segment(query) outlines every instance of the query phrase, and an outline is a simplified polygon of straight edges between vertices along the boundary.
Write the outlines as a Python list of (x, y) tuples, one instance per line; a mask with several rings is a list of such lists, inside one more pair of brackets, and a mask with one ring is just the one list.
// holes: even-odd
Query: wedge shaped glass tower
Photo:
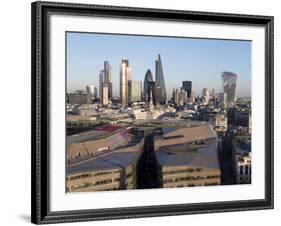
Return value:
[(158, 104), (166, 104), (167, 95), (166, 90), (165, 84), (163, 71), (161, 59), (160, 55), (159, 53), (158, 58), (155, 62), (156, 69), (155, 84), (155, 90), (156, 100)]

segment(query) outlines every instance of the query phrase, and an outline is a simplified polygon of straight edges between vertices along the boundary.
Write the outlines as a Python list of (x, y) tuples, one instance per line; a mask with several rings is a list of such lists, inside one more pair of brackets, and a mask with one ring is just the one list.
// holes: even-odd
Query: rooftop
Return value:
[(236, 153), (239, 154), (247, 154), (251, 152), (251, 141), (248, 139), (236, 139), (232, 141), (233, 146)]
[(128, 148), (123, 148), (112, 151), (111, 152), (102, 154), (93, 158), (85, 159), (79, 162), (72, 164), (66, 166), (66, 175), (73, 174), (84, 172), (93, 171), (121, 169), (126, 167), (134, 162), (136, 158), (140, 155), (142, 149), (140, 148), (143, 142), (143, 140), (140, 141), (140, 142), (135, 145), (127, 147)]
[(219, 163), (217, 155), (217, 145), (216, 138), (208, 141), (203, 145), (188, 145), (183, 144), (175, 145), (171, 147), (164, 147), (157, 151), (156, 152), (156, 156), (158, 163), (162, 166), (188, 166), (204, 168), (208, 168), (219, 169)]
[(185, 128), (181, 128), (164, 133), (163, 137), (155, 139), (155, 150), (156, 156), (158, 163), (162, 166), (188, 166), (204, 168), (220, 169), (219, 164), (217, 152), (217, 136), (216, 134), (209, 124), (202, 124), (201, 126)]
[(191, 126), (191, 127), (180, 128), (175, 130), (172, 129), (171, 128), (169, 132), (166, 128), (164, 131), (164, 135), (156, 138), (155, 141), (155, 149), (158, 149), (165, 146), (177, 145), (180, 144), (189, 143), (195, 141), (204, 140), (217, 137), (216, 133), (209, 124), (205, 123), (205, 124)]

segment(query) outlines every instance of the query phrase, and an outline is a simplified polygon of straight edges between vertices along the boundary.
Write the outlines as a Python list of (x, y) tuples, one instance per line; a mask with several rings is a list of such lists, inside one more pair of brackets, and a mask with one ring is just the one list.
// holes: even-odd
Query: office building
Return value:
[(109, 95), (108, 97), (109, 93), (108, 90), (109, 86), (108, 88), (108, 83), (104, 82), (103, 84), (102, 93), (102, 104), (103, 106), (107, 106), (108, 105), (108, 101)]
[(191, 98), (192, 88), (192, 81), (183, 81), (182, 84), (182, 89), (184, 89), (187, 93), (187, 97), (190, 98)]
[(128, 81), (132, 80), (131, 79), (131, 69), (129, 66), (129, 61), (124, 59), (122, 59), (120, 66), (120, 101), (123, 107), (128, 105)]
[(236, 95), (237, 77), (238, 77), (237, 74), (230, 72), (223, 72), (221, 73), (222, 79), (223, 91), (226, 95), (226, 101), (225, 101), (227, 105), (233, 105), (235, 101)]
[(147, 91), (148, 93), (147, 98), (147, 102), (149, 102), (149, 104), (152, 100), (153, 105), (156, 105), (156, 101), (155, 86), (155, 82), (153, 81), (148, 81), (148, 87)]
[(158, 58), (155, 62), (156, 69), (155, 84), (155, 91), (156, 99), (157, 103), (163, 105), (161, 104), (166, 104), (167, 96), (165, 84), (163, 70), (160, 54), (159, 53)]
[(226, 93), (222, 92), (218, 93), (216, 95), (217, 106), (222, 107), (224, 107), (226, 104)]
[(82, 90), (78, 90), (73, 93), (69, 93), (68, 96), (69, 100), (69, 104), (73, 105), (74, 104), (82, 105), (85, 104), (89, 104), (91, 103), (91, 99), (86, 92)]
[(148, 90), (152, 88), (149, 86), (149, 82), (153, 82), (153, 77), (152, 73), (150, 69), (148, 69), (145, 75), (143, 88), (143, 101), (147, 102), (151, 101), (149, 100), (150, 90)]
[(113, 91), (112, 90), (112, 75), (111, 66), (108, 61), (104, 61), (104, 83), (105, 81), (108, 85), (108, 97), (111, 98), (112, 98)]
[(107, 155), (100, 157), (100, 154), (97, 154), (96, 158), (93, 158), (88, 161), (82, 161), (75, 164), (66, 167), (66, 188), (67, 192), (78, 192), (101, 191), (112, 190), (135, 189), (137, 188), (137, 164), (140, 156), (143, 150), (143, 140), (130, 146), (112, 151), (108, 149), (102, 152), (108, 152)]
[(179, 93), (178, 102), (179, 105), (182, 106), (186, 104), (187, 104), (188, 100), (187, 96), (187, 92), (183, 89), (181, 89)]
[(142, 87), (142, 83), (143, 82), (139, 81), (128, 80), (128, 103), (131, 103), (137, 101), (141, 101)]
[(99, 75), (99, 97), (102, 98), (102, 89), (104, 81), (104, 70), (100, 70)]
[(86, 92), (88, 96), (92, 99), (98, 98), (97, 97), (97, 88), (93, 85), (87, 85), (86, 88)]
[(225, 112), (220, 112), (216, 114), (215, 119), (215, 127), (214, 127), (217, 132), (226, 132), (228, 127), (227, 124), (228, 126), (227, 113)]
[(247, 139), (236, 139), (232, 141), (232, 154), (234, 167), (234, 173), (237, 185), (238, 184), (250, 184), (251, 182), (251, 141)]
[(202, 91), (202, 103), (207, 105), (208, 103), (209, 105), (210, 93), (209, 95), (209, 90), (206, 88), (205, 87)]
[(249, 111), (249, 115), (248, 126), (248, 133), (251, 134), (252, 130), (252, 118), (251, 111)]
[(220, 178), (221, 174), (217, 151), (218, 146), (217, 143), (217, 134), (209, 124), (205, 123), (183, 128), (176, 128), (172, 127), (163, 129), (163, 134), (156, 137), (154, 143), (156, 158), (158, 165), (158, 172), (160, 184), (160, 187), (166, 188), (183, 187), (203, 186), (212, 185), (219, 185), (221, 182)]

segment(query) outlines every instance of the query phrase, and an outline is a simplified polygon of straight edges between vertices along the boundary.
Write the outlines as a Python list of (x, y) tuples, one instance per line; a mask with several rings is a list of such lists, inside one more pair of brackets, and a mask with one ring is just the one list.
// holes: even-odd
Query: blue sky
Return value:
[(170, 98), (172, 88), (180, 88), (183, 80), (188, 80), (192, 81), (192, 88), (195, 93), (201, 95), (203, 88), (213, 89), (217, 92), (221, 91), (222, 87), (221, 76), (221, 71), (229, 71), (239, 74), (238, 78), (237, 97), (251, 97), (251, 41), (185, 38), (142, 36), (101, 34), (91, 33), (79, 33), (67, 32), (67, 91), (72, 92), (78, 89), (85, 89), (85, 86), (91, 84), (98, 85), (98, 80), (99, 72), (103, 67), (104, 60), (108, 60), (112, 68), (113, 95), (118, 95), (119, 91), (119, 65), (122, 59), (128, 59), (132, 72), (132, 80), (143, 81), (147, 69), (151, 69), (155, 80), (155, 64), (158, 54), (161, 54), (165, 83)]

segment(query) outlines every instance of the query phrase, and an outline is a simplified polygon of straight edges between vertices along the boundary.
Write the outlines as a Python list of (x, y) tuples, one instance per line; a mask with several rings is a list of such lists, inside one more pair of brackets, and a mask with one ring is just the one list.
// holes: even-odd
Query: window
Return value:
[(243, 173), (243, 165), (240, 165), (240, 175), (244, 174)]
[(248, 168), (249, 168), (247, 164), (245, 167), (245, 174), (248, 175)]
[(107, 180), (98, 181), (97, 180), (96, 185), (100, 185), (112, 183), (112, 180), (111, 179), (107, 179)]

